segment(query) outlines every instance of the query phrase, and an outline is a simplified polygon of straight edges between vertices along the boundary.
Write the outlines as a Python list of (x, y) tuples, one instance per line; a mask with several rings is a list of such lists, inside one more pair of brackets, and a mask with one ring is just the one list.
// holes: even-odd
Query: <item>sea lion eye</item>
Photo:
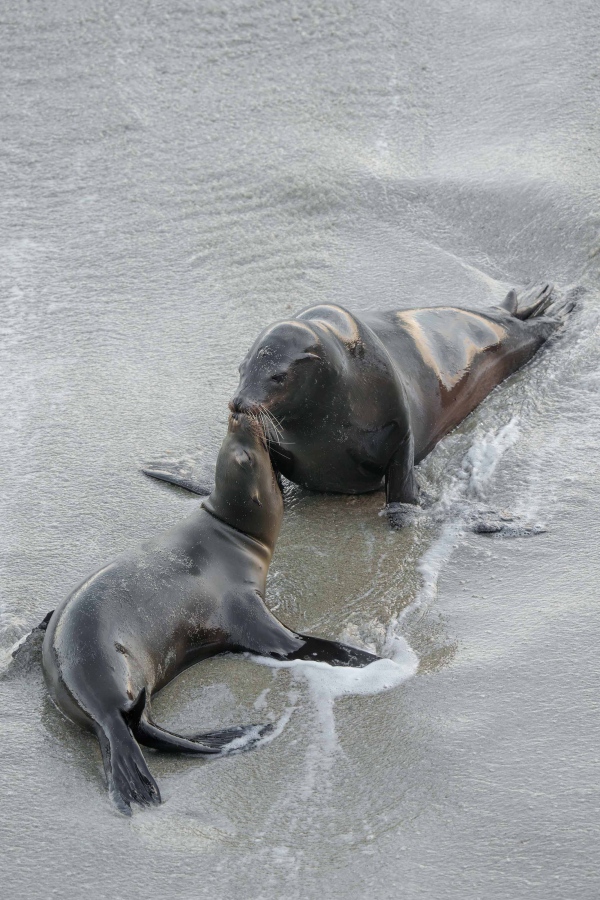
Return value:
[(285, 380), (287, 376), (287, 372), (282, 372), (271, 375), (271, 380), (277, 383), (281, 383)]
[(237, 463), (244, 468), (253, 465), (253, 461), (252, 457), (245, 449), (241, 449), (236, 452), (234, 457)]

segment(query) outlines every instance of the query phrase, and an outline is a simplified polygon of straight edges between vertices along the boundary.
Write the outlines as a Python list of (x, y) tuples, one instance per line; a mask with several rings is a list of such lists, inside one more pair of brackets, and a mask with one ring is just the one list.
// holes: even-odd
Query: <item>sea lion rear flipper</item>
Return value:
[(142, 718), (137, 726), (133, 726), (136, 737), (142, 745), (164, 752), (170, 752), (200, 755), (212, 755), (237, 749), (246, 748), (253, 744), (273, 727), (267, 724), (256, 725), (236, 726), (210, 732), (201, 733), (188, 738), (169, 732), (157, 725), (148, 718)]
[(553, 284), (543, 283), (529, 288), (518, 295), (513, 288), (498, 308), (523, 321), (528, 320), (554, 320), (555, 324), (561, 324), (576, 306), (579, 298), (586, 290), (580, 286), (570, 289), (565, 296), (556, 295)]
[(552, 297), (553, 285), (549, 283), (543, 283), (528, 288), (519, 293), (514, 289), (510, 290), (502, 302), (496, 305), (494, 309), (499, 309), (503, 312), (521, 320), (542, 316), (553, 302)]
[(111, 799), (122, 813), (131, 816), (131, 804), (136, 803), (142, 806), (148, 806), (161, 803), (161, 799), (158, 787), (148, 768), (142, 753), (126, 721), (117, 713), (111, 720), (103, 724), (96, 723), (95, 728), (100, 746)]
[[(236, 726), (216, 731), (198, 734), (192, 737), (186, 737), (165, 730), (150, 719), (150, 703), (145, 687), (138, 698), (125, 715), (126, 721), (131, 732), (139, 743), (150, 748), (165, 752), (188, 753), (198, 755), (212, 755), (220, 753), (230, 744), (241, 741), (245, 747), (259, 738), (272, 726), (262, 725)], [(230, 749), (238, 749), (238, 745)]]
[(202, 496), (208, 495), (214, 490), (214, 467), (203, 461), (202, 462), (191, 457), (174, 458), (166, 454), (166, 456), (143, 464), (141, 471), (148, 476), (170, 483)]
[(533, 287), (518, 295), (517, 300), (517, 309), (512, 314), (517, 318), (523, 320), (538, 317), (543, 315), (552, 303), (553, 284), (545, 283)]
[(138, 742), (144, 746), (164, 752), (185, 753), (199, 755), (212, 755), (220, 753), (235, 741), (237, 745), (230, 749), (238, 749), (240, 740), (245, 747), (259, 739), (271, 726), (261, 725), (236, 726), (186, 737), (169, 731), (156, 724), (150, 717), (150, 704), (147, 692), (144, 687), (138, 698), (125, 715), (128, 726)]

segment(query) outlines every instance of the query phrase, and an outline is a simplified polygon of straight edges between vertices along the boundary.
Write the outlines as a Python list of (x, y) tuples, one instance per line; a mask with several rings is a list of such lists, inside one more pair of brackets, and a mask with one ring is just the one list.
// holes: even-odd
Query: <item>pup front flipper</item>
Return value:
[(334, 666), (340, 666), (362, 668), (382, 658), (365, 650), (339, 642), (297, 633), (297, 637), (304, 641), (303, 646), (289, 654), (285, 659), (290, 660), (302, 660), (324, 662)]

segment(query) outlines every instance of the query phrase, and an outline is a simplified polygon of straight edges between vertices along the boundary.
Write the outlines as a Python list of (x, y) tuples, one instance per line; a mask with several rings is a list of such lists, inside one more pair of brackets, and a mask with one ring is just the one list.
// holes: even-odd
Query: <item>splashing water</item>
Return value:
[(504, 453), (516, 443), (520, 434), (518, 417), (513, 417), (506, 425), (496, 431), (491, 430), (482, 437), (474, 442), (465, 456), (458, 480), (464, 484), (463, 496), (480, 498), (484, 496), (485, 489), (493, 476)]
[(513, 417), (507, 424), (496, 430), (492, 429), (475, 439), (465, 455), (460, 469), (441, 498), (428, 512), (432, 521), (442, 522), (442, 528), (438, 537), (423, 555), (417, 567), (422, 579), (422, 585), (414, 601), (389, 622), (383, 652), (390, 657), (408, 645), (400, 632), (416, 613), (433, 602), (436, 596), (441, 572), (450, 559), (467, 527), (472, 522), (474, 502), (485, 498), (485, 492), (505, 452), (516, 444), (520, 434), (518, 417)]

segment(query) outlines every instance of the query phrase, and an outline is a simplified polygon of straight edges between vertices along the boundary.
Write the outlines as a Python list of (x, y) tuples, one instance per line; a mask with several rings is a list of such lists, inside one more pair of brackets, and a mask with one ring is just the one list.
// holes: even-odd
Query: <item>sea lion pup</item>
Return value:
[[(496, 386), (525, 363), (559, 327), (575, 301), (552, 302), (552, 286), (543, 285), (518, 296), (512, 289), (502, 303), (483, 311), (445, 307), (353, 314), (334, 304), (313, 306), (292, 318), (272, 324), (260, 333), (240, 367), (240, 383), (229, 408), (262, 416), (268, 432), (273, 463), (286, 478), (316, 491), (355, 493), (374, 491), (385, 485), (388, 514), (392, 524), (401, 525), (407, 510), (398, 508), (397, 504), (417, 504), (419, 495), (414, 468), (445, 434), (458, 425)], [(202, 492), (205, 488), (191, 466), (187, 469), (169, 458), (144, 467), (145, 473)]]
[(231, 413), (228, 432), (217, 459), (215, 490), (189, 518), (157, 537), (123, 554), (84, 581), (50, 617), (43, 644), (43, 669), (52, 698), (68, 718), (94, 731), (99, 740), (110, 793), (119, 809), (128, 814), (133, 802), (145, 805), (160, 802), (160, 793), (137, 743), (154, 749), (204, 755), (222, 752), (235, 738), (260, 736), (266, 726), (235, 727), (186, 738), (166, 731), (150, 719), (150, 697), (189, 666), (203, 659), (225, 651), (248, 652), (284, 660), (309, 658), (337, 665), (364, 666), (378, 658), (372, 654), (339, 643), (296, 634), (281, 624), (264, 605), (267, 572), (282, 520), (283, 500), (260, 423), (248, 415)]

